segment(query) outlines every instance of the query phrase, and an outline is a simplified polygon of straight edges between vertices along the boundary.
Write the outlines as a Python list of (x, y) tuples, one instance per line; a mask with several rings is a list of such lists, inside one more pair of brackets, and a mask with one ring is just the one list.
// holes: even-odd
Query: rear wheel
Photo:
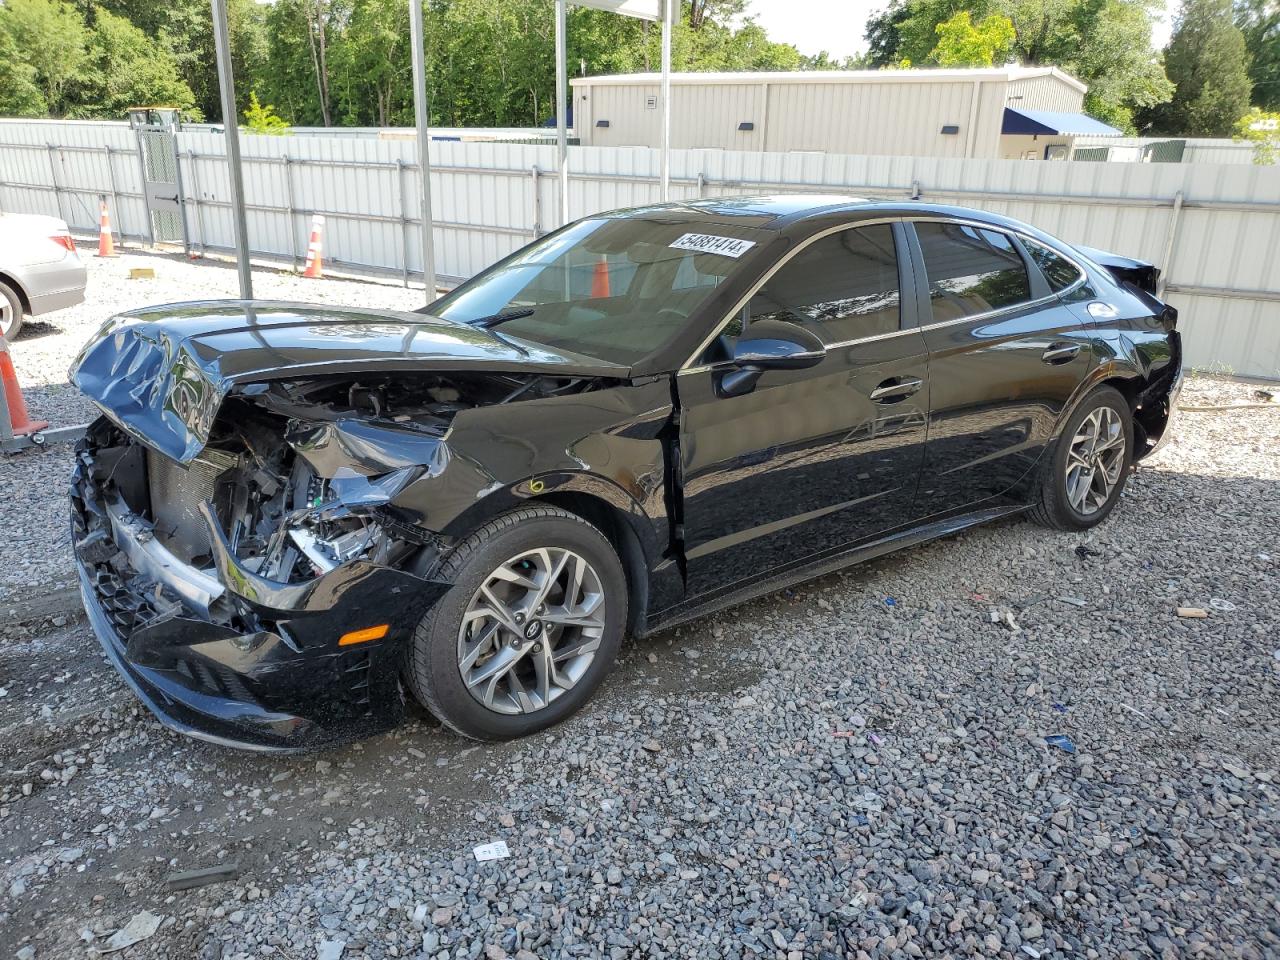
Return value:
[(420, 621), (410, 646), (408, 680), (417, 698), (446, 725), (464, 736), (486, 740), (509, 739), (535, 732), (566, 718), (588, 700), (617, 657), (626, 620), (627, 594), (625, 575), (614, 548), (599, 530), (579, 517), (551, 506), (533, 506), (500, 516), (477, 530), (450, 554), (437, 573), (454, 585)]
[(0, 334), (7, 339), (13, 339), (21, 329), (23, 322), (23, 306), (17, 292), (4, 282), (0, 281)]
[(1038, 500), (1032, 511), (1034, 518), (1043, 525), (1062, 530), (1083, 530), (1093, 527), (1107, 517), (1116, 505), (1127, 478), (1132, 455), (1133, 433), (1131, 413), (1127, 400), (1114, 387), (1102, 386), (1090, 393), (1070, 416), (1043, 468)]

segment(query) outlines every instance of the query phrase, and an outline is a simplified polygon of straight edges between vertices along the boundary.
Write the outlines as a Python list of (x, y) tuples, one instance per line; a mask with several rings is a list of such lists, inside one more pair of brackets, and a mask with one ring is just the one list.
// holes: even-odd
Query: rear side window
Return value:
[(783, 266), (749, 301), (747, 315), (748, 323), (767, 318), (790, 321), (807, 327), (828, 344), (897, 331), (900, 327), (900, 297), (897, 258), (892, 228), (888, 223), (840, 231), (815, 241)]
[(1060, 292), (1077, 282), (1084, 275), (1077, 267), (1061, 255), (1036, 241), (1023, 237), (1023, 244), (1031, 258), (1037, 264), (1055, 293)]
[(923, 252), (934, 322), (943, 322), (1014, 306), (1031, 300), (1029, 279), (1024, 261), (1007, 234), (957, 223), (918, 222), (915, 226)]

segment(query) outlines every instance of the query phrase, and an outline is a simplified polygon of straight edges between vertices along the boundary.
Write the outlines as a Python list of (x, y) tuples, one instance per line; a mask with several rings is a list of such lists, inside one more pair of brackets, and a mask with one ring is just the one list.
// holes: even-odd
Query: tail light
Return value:
[(76, 249), (74, 241), (69, 233), (61, 233), (53, 235), (49, 238), (56, 244), (64, 248), (71, 253), (76, 253)]

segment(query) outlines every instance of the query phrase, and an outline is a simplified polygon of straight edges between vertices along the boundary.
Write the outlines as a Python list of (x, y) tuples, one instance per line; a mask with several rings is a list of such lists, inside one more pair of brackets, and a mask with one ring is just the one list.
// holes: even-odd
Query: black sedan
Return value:
[(1165, 437), (1182, 378), (1175, 310), (1154, 297), (1157, 271), (1149, 265), (1065, 244), (1025, 224), (978, 211), (917, 203), (792, 196), (661, 205), (589, 217), (533, 242), (415, 315), (252, 300), (154, 306), (112, 319), (81, 352), (72, 379), (103, 411), (79, 449), (70, 503), (84, 604), (108, 655), (145, 703), (169, 726), (217, 742), (259, 749), (303, 749), (396, 724), (411, 694), (459, 734), (485, 739), (515, 738), (558, 722), (582, 706), (614, 663), (625, 634), (640, 635), (821, 573), (1022, 510), (1052, 529), (1086, 530), (1114, 510), (1131, 466)]

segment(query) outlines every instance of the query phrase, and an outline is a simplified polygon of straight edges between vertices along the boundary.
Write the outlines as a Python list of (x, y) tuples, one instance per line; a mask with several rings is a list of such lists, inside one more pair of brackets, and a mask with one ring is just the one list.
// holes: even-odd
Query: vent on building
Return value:
[(948, 124), (941, 127), (941, 135), (957, 135), (959, 132), (959, 125), (953, 124)]
[(595, 125), (598, 128), (606, 128), (610, 127), (610, 121), (602, 119), (597, 121)]
[(738, 128), (739, 131), (754, 131), (754, 123), (750, 121), (744, 121), (739, 123)]
[(658, 97), (655, 95), (645, 96), (645, 109), (656, 109), (658, 104)]

